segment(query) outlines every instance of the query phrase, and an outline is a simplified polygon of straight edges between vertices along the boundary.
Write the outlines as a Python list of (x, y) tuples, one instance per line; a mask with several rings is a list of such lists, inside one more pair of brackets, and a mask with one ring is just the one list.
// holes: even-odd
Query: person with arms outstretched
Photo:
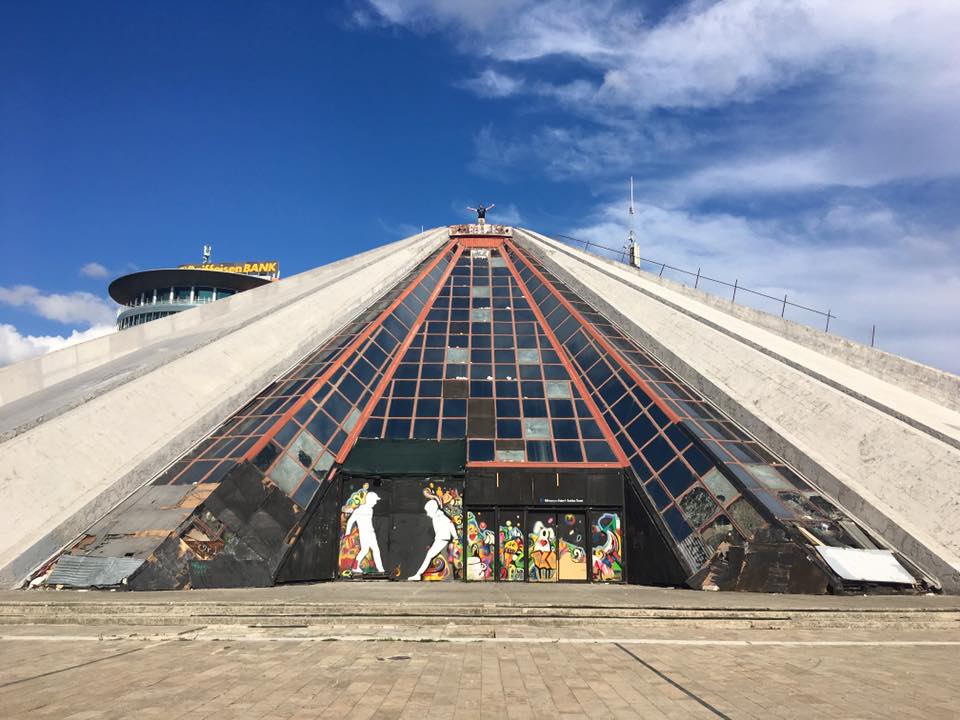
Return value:
[(496, 205), (492, 203), (488, 206), (485, 206), (481, 201), (476, 208), (467, 206), (467, 209), (477, 213), (477, 224), (481, 225), (485, 225), (485, 216), (486, 212), (492, 209)]

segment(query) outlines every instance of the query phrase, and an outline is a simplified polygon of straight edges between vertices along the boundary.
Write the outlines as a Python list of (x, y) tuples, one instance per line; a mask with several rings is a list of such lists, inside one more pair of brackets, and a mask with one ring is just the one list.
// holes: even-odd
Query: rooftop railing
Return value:
[[(733, 283), (704, 275), (701, 268), (694, 271), (673, 266), (663, 262), (647, 258), (638, 257), (639, 268), (652, 272), (663, 278), (665, 271), (671, 271), (667, 279), (678, 280), (685, 284), (691, 284), (697, 290), (706, 282), (726, 289), (731, 292), (731, 302), (737, 302), (738, 293), (742, 298), (744, 294), (773, 301), (779, 309), (781, 318), (785, 318), (787, 308), (795, 308), (806, 313), (822, 318), (823, 330), (829, 333), (831, 320), (836, 320), (838, 316), (832, 314), (831, 308), (824, 311), (791, 301), (786, 293), (782, 298), (743, 286), (737, 278)], [(616, 260), (625, 264), (630, 264), (629, 250), (625, 247), (619, 249), (591, 241), (557, 233), (554, 237), (585, 250), (601, 251)], [(871, 327), (870, 338), (870, 347), (874, 347), (876, 336), (876, 324)], [(749, 306), (741, 300), (741, 304)]]

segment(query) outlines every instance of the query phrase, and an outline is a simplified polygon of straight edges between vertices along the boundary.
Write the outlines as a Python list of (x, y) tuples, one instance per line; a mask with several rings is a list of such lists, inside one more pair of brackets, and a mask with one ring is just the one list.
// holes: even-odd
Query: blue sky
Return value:
[(620, 246), (626, 233), (626, 178), (637, 177), (637, 230), (643, 255), (834, 311), (836, 331), (864, 342), (876, 322), (878, 346), (957, 373), (960, 362), (960, 58), (954, 49), (960, 11), (957, 2), (729, 0), (693, 3), (528, 0), (350, 0), (342, 2), (229, 3), (0, 3), (0, 237), (6, 261), (0, 267), (0, 364), (108, 331), (114, 310), (104, 292), (109, 279), (122, 272), (197, 260), (203, 243), (212, 243), (216, 260), (279, 258), (284, 276), (405, 236), (417, 229), (464, 220), (466, 204), (496, 201), (495, 219)]

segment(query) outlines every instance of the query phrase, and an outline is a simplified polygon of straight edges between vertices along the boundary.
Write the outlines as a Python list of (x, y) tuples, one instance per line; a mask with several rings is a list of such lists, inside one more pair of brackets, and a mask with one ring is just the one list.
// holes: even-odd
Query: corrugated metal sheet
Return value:
[(64, 555), (58, 561), (46, 582), (50, 586), (61, 585), (69, 587), (107, 587), (120, 585), (122, 580), (132, 574), (144, 562), (142, 559), (119, 557), (81, 556)]

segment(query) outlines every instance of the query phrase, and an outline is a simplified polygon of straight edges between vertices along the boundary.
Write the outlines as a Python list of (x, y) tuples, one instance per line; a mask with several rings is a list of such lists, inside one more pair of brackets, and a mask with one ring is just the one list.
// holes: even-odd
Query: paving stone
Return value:
[[(441, 643), (386, 640), (324, 642), (300, 636), (310, 630), (265, 630), (251, 637), (248, 628), (235, 628), (237, 636), (213, 641), (199, 629), (184, 639), (157, 640), (164, 635), (144, 627), (137, 639), (119, 634), (118, 627), (19, 626), (0, 639), (0, 714), (5, 718), (244, 718), (307, 717), (400, 719), (577, 717), (754, 718), (955, 718), (960, 699), (956, 668), (960, 646), (923, 643), (958, 640), (957, 632), (859, 627), (852, 630), (801, 627), (776, 630), (677, 628), (664, 631), (626, 624), (618, 629), (640, 643), (589, 642), (591, 627), (577, 633), (516, 623), (511, 634), (522, 642), (501, 641), (482, 634), (472, 643), (468, 627), (458, 628), (457, 637)], [(102, 633), (124, 639), (98, 640)], [(876, 643), (863, 645), (838, 645), (833, 642)], [(732, 640), (758, 644), (725, 645)]]

